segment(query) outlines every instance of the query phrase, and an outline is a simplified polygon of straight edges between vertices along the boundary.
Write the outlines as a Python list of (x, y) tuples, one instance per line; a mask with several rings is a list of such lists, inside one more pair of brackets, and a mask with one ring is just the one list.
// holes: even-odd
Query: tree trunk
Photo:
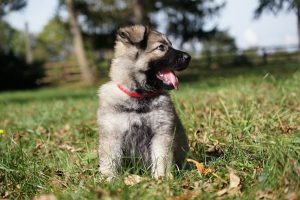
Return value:
[(32, 50), (31, 39), (29, 29), (28, 23), (26, 21), (25, 26), (25, 40), (26, 56), (26, 63), (28, 64), (32, 64), (33, 60)]
[(298, 45), (299, 59), (300, 62), (300, 2), (297, 7), (297, 12), (296, 10), (297, 16), (297, 23), (298, 37)]
[(81, 31), (78, 23), (76, 17), (73, 5), (73, 0), (65, 0), (65, 2), (69, 16), (69, 20), (72, 36), (73, 34), (73, 42), (74, 50), (81, 73), (83, 82), (87, 85), (92, 85), (96, 82), (96, 78), (94, 75), (93, 71), (89, 66), (84, 47), (83, 42)]
[(133, 0), (132, 3), (133, 18), (133, 22), (136, 24), (144, 24), (145, 22), (145, 13), (143, 4), (142, 0)]

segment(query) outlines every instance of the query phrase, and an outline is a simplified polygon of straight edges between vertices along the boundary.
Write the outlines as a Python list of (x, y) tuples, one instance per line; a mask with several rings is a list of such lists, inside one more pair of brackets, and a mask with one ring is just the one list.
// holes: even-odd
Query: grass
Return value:
[[(189, 157), (203, 163), (214, 170), (214, 174), (202, 175), (193, 167), (174, 173), (173, 179), (163, 180), (152, 180), (148, 173), (142, 174), (145, 180), (130, 187), (123, 182), (128, 175), (127, 171), (122, 174), (112, 183), (107, 183), (101, 180), (97, 171), (98, 160), (96, 152), (98, 136), (95, 117), (97, 106), (96, 88), (86, 88), (70, 86), (59, 88), (46, 88), (34, 91), (6, 92), (0, 94), (0, 128), (5, 131), (0, 137), (0, 198), (17, 199), (15, 198), (29, 199), (40, 194), (54, 194), (59, 199), (173, 199), (179, 200), (191, 198), (200, 199), (275, 199), (300, 198), (300, 70), (298, 64), (288, 64), (284, 66), (265, 66), (249, 68), (239, 68), (210, 71), (198, 69), (194, 65), (181, 76), (182, 83), (180, 90), (171, 92), (177, 110), (188, 134), (191, 150)], [(228, 190), (232, 173), (239, 178), (238, 186)]]

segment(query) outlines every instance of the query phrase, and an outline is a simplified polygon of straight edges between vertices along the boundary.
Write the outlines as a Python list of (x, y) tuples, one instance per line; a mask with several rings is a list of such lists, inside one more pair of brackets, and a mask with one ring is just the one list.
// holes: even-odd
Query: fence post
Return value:
[(264, 48), (262, 49), (263, 53), (263, 57), (262, 55), (263, 61), (263, 63), (264, 65), (268, 63), (268, 55), (266, 49), (267, 48)]

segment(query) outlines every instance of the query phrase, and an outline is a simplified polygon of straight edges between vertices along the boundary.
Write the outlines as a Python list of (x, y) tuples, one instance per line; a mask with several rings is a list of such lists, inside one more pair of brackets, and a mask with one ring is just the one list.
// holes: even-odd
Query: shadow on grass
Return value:
[[(278, 80), (281, 78), (286, 78), (292, 76), (299, 69), (300, 63), (275, 64), (271, 65), (246, 67), (222, 68), (215, 70), (198, 66), (195, 61), (188, 69), (184, 71), (179, 74), (180, 81), (183, 83), (191, 83), (195, 82), (202, 83), (209, 83), (209, 87), (217, 87), (221, 85), (223, 81), (214, 81), (220, 79), (228, 80), (233, 79), (239, 76), (247, 77), (256, 76), (262, 77), (268, 74), (272, 75)], [(97, 99), (97, 87), (85, 88), (80, 87), (78, 88), (66, 88), (62, 87), (60, 88), (43, 88), (38, 90), (32, 91), (8, 92), (2, 93), (0, 96), (0, 104), (7, 104), (12, 103), (23, 104), (33, 102), (38, 102), (61, 101), (70, 99), (75, 100), (93, 99)]]
[(0, 104), (8, 104), (12, 103), (21, 104), (36, 102), (44, 102), (57, 101), (74, 100), (97, 99), (97, 88), (90, 88), (82, 89), (84, 88), (76, 89), (54, 88), (43, 88), (43, 89), (31, 91), (19, 92), (10, 92), (12, 93), (7, 92), (1, 96), (0, 97)]

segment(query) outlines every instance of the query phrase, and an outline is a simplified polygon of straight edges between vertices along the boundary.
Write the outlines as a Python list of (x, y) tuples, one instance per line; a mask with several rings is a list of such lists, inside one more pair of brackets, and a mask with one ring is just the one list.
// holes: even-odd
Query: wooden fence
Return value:
[[(299, 47), (295, 45), (293, 46), (281, 46), (259, 47), (254, 48), (250, 49), (241, 49), (234, 53), (217, 54), (205, 55), (196, 55), (193, 59), (194, 63), (196, 63), (201, 67), (213, 67), (248, 65), (260, 65), (276, 63), (281, 63), (296, 62), (300, 61), (300, 54)], [(78, 82), (81, 78), (81, 74), (78, 66), (75, 61), (61, 61), (59, 62), (49, 62), (44, 65), (45, 72), (45, 76), (41, 79), (39, 81), (40, 84), (62, 84), (72, 82)], [(300, 62), (299, 63), (300, 68)]]
[(49, 62), (44, 65), (44, 68), (45, 76), (41, 79), (39, 81), (40, 84), (61, 84), (71, 82), (76, 82), (80, 81), (81, 77), (81, 74), (78, 66), (76, 62), (74, 61), (61, 61), (59, 62)]

